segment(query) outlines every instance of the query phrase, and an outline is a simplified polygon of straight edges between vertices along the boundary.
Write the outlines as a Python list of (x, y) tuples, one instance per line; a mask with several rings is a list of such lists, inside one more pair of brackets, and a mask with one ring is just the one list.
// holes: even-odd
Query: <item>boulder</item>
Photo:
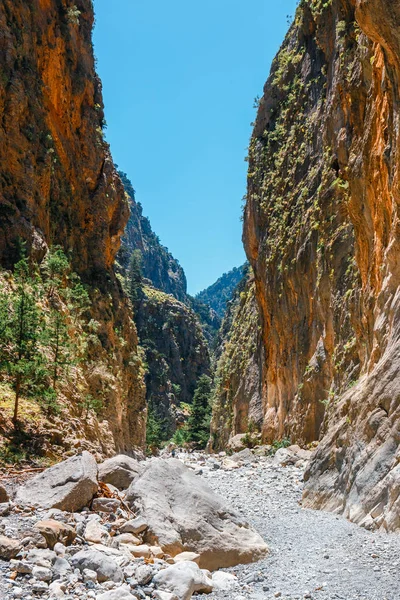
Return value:
[(154, 583), (159, 590), (171, 593), (179, 600), (190, 600), (192, 596), (195, 592), (204, 593), (211, 593), (213, 589), (212, 580), (200, 569), (198, 565), (193, 562), (184, 562), (172, 565), (156, 574), (153, 579)]
[(143, 535), (144, 541), (150, 545), (158, 544), (166, 554), (173, 556), (185, 551), (193, 552), (200, 555), (200, 567), (212, 570), (253, 562), (265, 556), (268, 551), (265, 541), (238, 514), (227, 508), (223, 500), (214, 493), (209, 486), (178, 460), (153, 459), (148, 462), (142, 475), (132, 483), (127, 492), (127, 500), (150, 525)]
[(53, 520), (47, 520), (45, 521), (41, 521), (35, 524), (35, 527), (45, 539), (49, 548), (53, 549), (56, 544), (60, 541), (65, 547), (73, 543), (76, 537), (76, 532), (70, 525)]
[(99, 551), (89, 549), (91, 550), (83, 550), (74, 555), (70, 561), (73, 567), (79, 569), (82, 573), (86, 568), (96, 572), (99, 583), (107, 581), (113, 581), (116, 583), (122, 582), (124, 578), (122, 570), (113, 559)]
[(0, 535), (0, 559), (6, 560), (10, 560), (16, 557), (20, 551), (22, 547), (21, 543), (19, 541)]
[(246, 448), (245, 437), (246, 439), (246, 434), (238, 434), (236, 435), (231, 437), (229, 440), (227, 447), (228, 449), (233, 451), (236, 452), (240, 451)]
[(238, 464), (244, 464), (252, 462), (254, 462), (257, 460), (256, 458), (249, 448), (246, 448), (241, 451), (234, 454), (230, 457), (232, 461), (236, 462)]
[(69, 512), (77, 512), (89, 504), (98, 489), (97, 474), (97, 465), (93, 456), (85, 450), (81, 455), (73, 457), (51, 467), (35, 477), (18, 489), (15, 502), (22, 505), (34, 505), (44, 509), (56, 508)]
[(99, 465), (99, 478), (102, 482), (113, 485), (120, 490), (124, 490), (128, 488), (134, 479), (141, 473), (143, 468), (140, 462), (136, 459), (126, 455), (118, 455), (107, 460)]
[(281, 448), (276, 451), (274, 458), (274, 462), (282, 466), (295, 465), (300, 461), (308, 461), (312, 453), (311, 451), (305, 450), (301, 448), (297, 445), (293, 445), (286, 448)]

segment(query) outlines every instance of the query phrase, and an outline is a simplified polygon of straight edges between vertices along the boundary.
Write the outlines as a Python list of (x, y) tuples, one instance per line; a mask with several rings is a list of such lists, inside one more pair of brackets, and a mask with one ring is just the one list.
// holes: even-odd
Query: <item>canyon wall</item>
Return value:
[[(133, 314), (146, 363), (146, 396), (151, 419), (156, 421), (160, 429), (160, 442), (169, 440), (176, 430), (185, 424), (188, 414), (184, 404), (191, 404), (199, 376), (210, 373), (210, 355), (205, 335), (214, 333), (214, 323), (211, 309), (188, 295), (185, 274), (179, 263), (161, 243), (157, 235), (153, 232), (149, 219), (143, 216), (141, 204), (136, 201), (133, 186), (126, 174), (120, 173), (130, 206), (130, 215), (117, 259), (118, 274), (129, 296), (130, 263), (133, 256), (136, 271), (139, 270), (139, 280), (133, 301)], [(220, 324), (217, 315), (215, 329)]]
[[(61, 245), (70, 258), (74, 268), (88, 287), (92, 302), (91, 317), (97, 324), (96, 334), (100, 343), (82, 370), (85, 393), (102, 394), (104, 405), (103, 424), (84, 431), (81, 422), (75, 423), (71, 436), (92, 438), (100, 452), (128, 451), (135, 445), (144, 444), (146, 410), (142, 368), (138, 350), (136, 329), (129, 313), (128, 304), (113, 271), (113, 264), (129, 214), (128, 202), (103, 136), (104, 119), (101, 84), (95, 72), (91, 34), (94, 18), (91, 0), (31, 0), (4, 0), (0, 8), (0, 262), (3, 268), (10, 269), (18, 258), (18, 239), (24, 239), (33, 260), (41, 261), (49, 245)], [(64, 389), (64, 410), (74, 415), (79, 391)]]
[[(399, 337), (400, 333), (399, 118), (400, 3), (381, 0), (301, 0), (292, 26), (275, 60), (260, 103), (249, 150), (248, 194), (244, 217), (244, 245), (254, 273), (254, 292), (262, 327), (261, 396), (263, 411), (262, 436), (268, 442), (286, 437), (299, 444), (321, 440), (306, 476), (305, 506), (341, 511), (352, 520), (372, 528), (383, 527), (392, 530), (400, 528), (400, 362)], [(234, 396), (239, 384), (234, 382), (236, 370), (227, 374)], [(230, 435), (241, 432), (239, 427), (231, 427)]]

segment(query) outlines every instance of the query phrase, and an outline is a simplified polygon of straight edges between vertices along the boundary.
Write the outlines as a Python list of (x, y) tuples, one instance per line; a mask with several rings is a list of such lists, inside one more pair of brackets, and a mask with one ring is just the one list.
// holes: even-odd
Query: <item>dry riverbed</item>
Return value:
[(245, 517), (264, 538), (271, 551), (269, 557), (256, 564), (236, 567), (228, 571), (238, 576), (238, 587), (230, 592), (216, 592), (206, 597), (210, 600), (224, 599), (241, 600), (297, 600), (305, 598), (320, 600), (400, 600), (400, 535), (369, 532), (349, 522), (340, 516), (301, 508), (302, 484), (303, 469), (292, 466), (283, 467), (276, 464), (272, 458), (259, 458), (256, 462), (231, 471), (218, 470), (204, 471), (203, 475), (214, 491), (228, 499), (231, 505)]

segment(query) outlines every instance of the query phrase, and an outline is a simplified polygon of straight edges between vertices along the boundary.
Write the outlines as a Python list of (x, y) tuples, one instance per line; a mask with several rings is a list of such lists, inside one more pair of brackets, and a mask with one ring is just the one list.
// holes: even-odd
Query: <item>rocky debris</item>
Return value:
[(67, 524), (52, 519), (50, 520), (38, 522), (35, 527), (45, 539), (49, 548), (53, 549), (57, 543), (61, 543), (66, 546), (72, 544), (76, 537), (76, 532), (74, 528)]
[(115, 513), (121, 505), (121, 501), (117, 498), (95, 498), (92, 503), (92, 509), (94, 512), (98, 512)]
[(71, 563), (74, 568), (78, 568), (82, 573), (88, 569), (96, 573), (99, 582), (112, 581), (116, 583), (123, 581), (124, 577), (122, 570), (114, 560), (100, 551), (91, 549), (89, 550), (83, 550), (74, 555), (71, 560)]
[(123, 585), (115, 589), (104, 593), (97, 596), (95, 600), (137, 600), (137, 596), (132, 594), (130, 587), (126, 585)]
[(136, 459), (126, 455), (118, 455), (109, 459), (108, 459), (99, 465), (98, 472), (99, 480), (105, 483), (111, 484), (120, 490), (124, 490), (128, 488), (133, 480), (140, 475), (143, 469), (143, 465)]
[(306, 462), (310, 459), (312, 452), (301, 448), (297, 445), (292, 445), (286, 448), (281, 448), (277, 450), (274, 456), (275, 462), (283, 466), (291, 465), (295, 465), (299, 462), (299, 466), (305, 466)]
[(147, 522), (149, 527), (144, 536), (145, 541), (152, 544), (158, 543), (165, 552), (173, 556), (185, 551), (200, 553), (200, 566), (211, 570), (259, 560), (267, 554), (268, 549), (262, 538), (236, 513), (227, 508), (223, 500), (215, 494), (209, 486), (178, 460), (152, 459), (146, 463), (145, 471), (132, 483), (127, 492), (127, 500)]
[(93, 456), (88, 451), (83, 451), (81, 455), (73, 457), (51, 467), (35, 477), (18, 489), (15, 500), (16, 504), (32, 506), (38, 506), (42, 508), (57, 508), (61, 510), (72, 512), (80, 510), (89, 504), (98, 489), (97, 474), (97, 465)]
[(193, 562), (181, 562), (159, 572), (154, 578), (154, 582), (160, 590), (169, 592), (176, 596), (178, 600), (189, 600), (195, 592), (210, 593), (213, 588), (212, 580), (205, 571), (200, 569), (198, 565)]
[(107, 543), (110, 538), (108, 530), (96, 519), (91, 519), (87, 524), (84, 533), (84, 538), (87, 542), (91, 542), (97, 544)]
[(184, 562), (190, 561), (199, 564), (200, 560), (200, 554), (199, 554), (192, 552), (182, 552), (174, 557), (174, 561), (175, 563)]
[(121, 533), (126, 533), (139, 534), (144, 532), (148, 527), (147, 521), (141, 517), (137, 517), (136, 519), (130, 520), (123, 524), (120, 528)]
[(232, 451), (234, 452), (238, 452), (245, 449), (246, 445), (245, 440), (246, 434), (238, 434), (231, 437), (227, 445), (227, 449)]
[(230, 573), (227, 573), (223, 571), (217, 571), (212, 575), (213, 591), (228, 591), (234, 589), (238, 584), (238, 578), (234, 575)]
[(0, 535), (0, 558), (2, 559), (9, 560), (15, 558), (18, 554), (21, 549), (22, 545), (19, 541)]
[[(400, 593), (397, 558), (400, 554), (400, 538), (361, 529), (336, 516), (300, 508), (303, 472), (302, 461), (282, 467), (273, 457), (265, 456), (266, 450), (259, 454), (256, 448), (251, 454), (256, 458), (232, 470), (224, 468), (225, 454), (209, 457), (203, 454), (177, 452), (177, 456), (186, 463), (196, 481), (206, 480), (210, 487), (230, 502), (243, 520), (248, 519), (267, 538), (272, 552), (260, 562), (234, 566), (227, 572), (217, 571), (212, 574), (201, 570), (194, 561), (200, 553), (170, 557), (158, 546), (142, 543), (148, 526), (143, 517), (134, 517), (123, 503), (115, 514), (93, 510), (93, 502), (77, 514), (58, 510), (22, 509), (11, 504), (11, 513), (0, 521), (0, 532), (19, 545), (17, 558), (0, 561), (0, 598), (6, 600), (22, 599), (65, 600), (98, 600), (102, 598), (117, 600), (180, 600), (192, 592), (193, 586), (208, 584), (203, 588), (209, 599), (250, 600), (273, 600), (278, 597), (287, 600), (310, 598), (314, 600), (398, 600)], [(33, 540), (26, 532), (37, 530), (35, 544), (45, 540), (35, 527), (40, 521), (55, 520), (74, 529), (78, 535), (69, 547), (57, 541), (53, 549), (32, 547)], [(99, 543), (87, 542), (83, 537), (90, 523), (95, 523), (110, 536)], [(129, 522), (143, 531), (121, 531)], [(194, 469), (200, 466), (203, 476), (194, 476)], [(131, 539), (128, 535), (141, 541), (140, 546), (134, 546)], [(218, 462), (221, 468), (216, 470), (213, 462)], [(184, 565), (183, 571), (171, 569)], [(209, 595), (211, 584), (214, 591)]]
[(241, 465), (247, 464), (253, 462), (257, 461), (256, 460), (255, 456), (249, 448), (246, 448), (236, 453), (231, 456), (230, 459), (231, 460)]

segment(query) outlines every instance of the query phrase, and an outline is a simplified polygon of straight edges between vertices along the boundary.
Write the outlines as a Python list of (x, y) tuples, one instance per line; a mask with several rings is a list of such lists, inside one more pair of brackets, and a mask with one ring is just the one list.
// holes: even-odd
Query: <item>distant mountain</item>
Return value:
[(185, 301), (187, 287), (186, 278), (182, 267), (165, 246), (161, 244), (159, 237), (153, 231), (149, 219), (143, 215), (142, 206), (135, 198), (135, 192), (131, 182), (125, 172), (119, 171), (119, 175), (123, 183), (127, 195), (131, 213), (118, 256), (118, 261), (121, 267), (126, 269), (133, 251), (137, 249), (141, 251), (143, 276), (150, 281), (155, 288), (159, 289), (181, 301)]
[(236, 267), (227, 273), (225, 273), (213, 284), (206, 289), (198, 293), (195, 298), (201, 302), (211, 307), (221, 319), (224, 317), (228, 303), (232, 298), (234, 291), (243, 277), (245, 272), (246, 264), (245, 264), (237, 268)]

